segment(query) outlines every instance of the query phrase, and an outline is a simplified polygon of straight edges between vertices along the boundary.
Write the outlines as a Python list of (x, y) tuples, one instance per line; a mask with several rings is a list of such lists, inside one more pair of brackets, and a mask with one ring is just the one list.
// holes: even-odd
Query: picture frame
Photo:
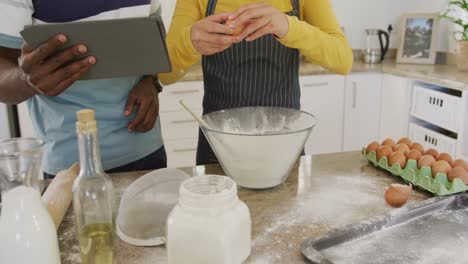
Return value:
[(437, 38), (439, 31), (439, 15), (436, 13), (420, 14), (407, 14), (403, 15), (401, 21), (400, 40), (397, 55), (397, 63), (429, 64), (435, 64), (437, 48)]

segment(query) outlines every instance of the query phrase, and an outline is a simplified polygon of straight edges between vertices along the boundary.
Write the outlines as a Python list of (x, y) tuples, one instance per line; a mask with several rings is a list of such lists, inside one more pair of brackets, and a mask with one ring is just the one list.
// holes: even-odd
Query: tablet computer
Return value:
[(158, 73), (171, 72), (171, 66), (165, 41), (165, 28), (161, 18), (156, 16), (151, 16), (147, 17), (143, 17), (109, 20), (87, 21), (37, 25), (25, 27), (21, 34), (25, 41), (34, 48), (45, 42), (51, 37), (62, 33), (68, 37), (68, 42), (61, 48), (64, 49), (76, 44), (83, 44), (87, 46), (88, 50), (86, 56), (91, 55), (96, 57), (97, 63), (91, 67), (88, 71), (81, 79), (83, 80), (113, 78), (144, 75), (152, 75)]

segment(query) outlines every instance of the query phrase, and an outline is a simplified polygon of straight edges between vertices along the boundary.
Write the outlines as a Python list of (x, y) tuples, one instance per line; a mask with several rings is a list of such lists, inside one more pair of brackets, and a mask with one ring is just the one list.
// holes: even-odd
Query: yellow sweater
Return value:
[[(329, 0), (299, 0), (301, 21), (296, 17), (288, 16), (289, 32), (280, 42), (287, 47), (299, 49), (302, 55), (309, 61), (319, 65), (337, 74), (346, 74), (350, 72), (353, 61), (352, 51), (338, 23)], [(167, 37), (167, 44), (173, 68), (172, 72), (158, 75), (162, 83), (168, 85), (175, 82), (183, 76), (188, 68), (200, 60), (201, 56), (193, 46), (190, 35), (191, 27), (193, 23), (205, 17), (208, 0), (177, 0), (176, 8)], [(231, 12), (243, 5), (260, 1), (256, 0), (217, 0), (216, 13)], [(291, 0), (262, 0), (285, 13), (291, 11), (293, 7)]]

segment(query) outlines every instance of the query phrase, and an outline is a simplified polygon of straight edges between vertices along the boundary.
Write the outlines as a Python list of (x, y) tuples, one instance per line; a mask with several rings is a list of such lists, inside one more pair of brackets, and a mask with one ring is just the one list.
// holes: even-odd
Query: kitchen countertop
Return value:
[[(357, 61), (353, 64), (352, 73), (360, 73), (369, 72), (386, 73), (425, 82), (427, 82), (446, 87), (458, 90), (464, 90), (468, 91), (468, 73), (459, 71), (455, 65), (446, 65), (440, 64), (432, 65), (410, 64), (397, 64), (394, 60), (390, 60), (381, 64), (366, 64), (360, 61)], [(328, 71), (321, 67), (304, 61), (302, 61), (300, 65), (300, 75), (315, 75), (330, 74)], [(182, 79), (182, 81), (201, 81), (203, 78), (201, 65), (197, 64), (190, 68)]]
[[(250, 209), (252, 221), (252, 252), (246, 263), (306, 263), (300, 252), (300, 245), (305, 239), (322, 235), (333, 229), (378, 215), (392, 210), (385, 202), (383, 197), (386, 186), (399, 180), (371, 166), (364, 160), (359, 152), (342, 153), (312, 156), (304, 156), (296, 165), (285, 183), (275, 188), (263, 191), (239, 190), (240, 199), (244, 201)], [(166, 263), (166, 255), (164, 246), (147, 248), (134, 247), (119, 240), (117, 249), (121, 263), (143, 264)], [(74, 217), (70, 208), (59, 230), (59, 241), (62, 259), (62, 264), (69, 264), (80, 263), (78, 242), (76, 237)], [(119, 200), (126, 187), (139, 177), (144, 175), (144, 171), (112, 175), (116, 193)], [(224, 171), (217, 165), (211, 165), (181, 169), (191, 175), (216, 174), (222, 175)], [(427, 194), (414, 191), (408, 205), (427, 198)]]

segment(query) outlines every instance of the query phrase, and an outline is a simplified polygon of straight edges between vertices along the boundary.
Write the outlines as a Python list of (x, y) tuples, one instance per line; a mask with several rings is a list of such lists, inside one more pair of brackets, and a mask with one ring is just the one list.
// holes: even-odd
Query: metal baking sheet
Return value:
[(408, 208), (394, 210), (390, 214), (378, 217), (331, 232), (323, 237), (307, 239), (302, 245), (302, 254), (313, 263), (330, 264), (354, 263), (359, 264), (415, 263), (420, 264), (455, 264), (468, 263), (468, 193), (454, 196), (448, 197), (438, 197), (430, 199)]

